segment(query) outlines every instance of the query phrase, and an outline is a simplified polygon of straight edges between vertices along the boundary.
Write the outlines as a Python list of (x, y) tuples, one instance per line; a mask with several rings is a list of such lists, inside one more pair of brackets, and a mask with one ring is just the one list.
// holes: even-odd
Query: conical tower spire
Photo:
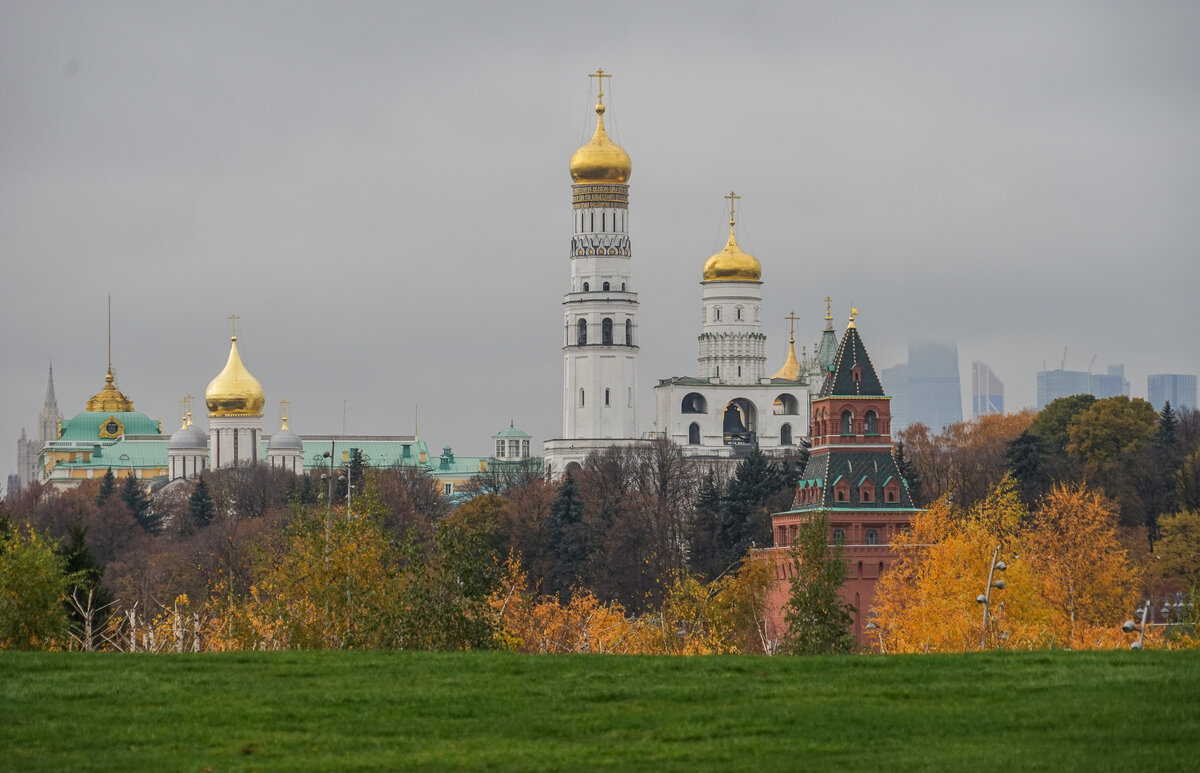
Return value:
[(793, 311), (785, 319), (789, 319), (790, 325), (788, 348), (788, 354), (784, 364), (774, 375), (773, 378), (797, 381), (800, 379), (800, 364), (796, 356), (794, 349), (794, 321), (799, 318)]

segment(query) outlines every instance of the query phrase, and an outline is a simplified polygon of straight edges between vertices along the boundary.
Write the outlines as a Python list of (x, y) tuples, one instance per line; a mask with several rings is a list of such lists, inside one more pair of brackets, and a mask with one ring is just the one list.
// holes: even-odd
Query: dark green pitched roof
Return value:
[[(864, 345), (855, 327), (849, 327), (840, 344), (830, 372), (826, 376), (818, 397), (843, 396), (885, 396), (881, 382), (870, 360)], [(861, 377), (856, 381), (853, 376), (856, 367)]]
[[(896, 509), (901, 510), (915, 509), (906, 484), (900, 474), (892, 454), (886, 451), (865, 452), (861, 451), (847, 452), (813, 454), (797, 486), (819, 486), (822, 490), (822, 501), (797, 505), (793, 510), (831, 509), (835, 510), (858, 509), (875, 511)], [(877, 501), (866, 503), (858, 502), (858, 488), (865, 479), (870, 479), (878, 488), (884, 486), (890, 479), (901, 481), (899, 502), (886, 502), (881, 495)], [(851, 500), (846, 502), (835, 501), (834, 486), (841, 477), (851, 481)]]

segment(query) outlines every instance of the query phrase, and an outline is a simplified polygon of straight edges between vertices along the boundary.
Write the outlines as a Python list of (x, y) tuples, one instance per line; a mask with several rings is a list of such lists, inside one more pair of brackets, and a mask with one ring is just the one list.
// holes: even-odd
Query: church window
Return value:
[(739, 366), (737, 366), (737, 376), (740, 377), (742, 376), (742, 368), (739, 364)]
[(742, 321), (742, 307), (738, 305), (735, 309), (735, 321)]
[(602, 345), (613, 345), (613, 323), (611, 318), (605, 318), (602, 322)]
[(583, 284), (583, 292), (589, 292), (590, 290), (590, 283), (585, 281)]
[(692, 422), (689, 427), (688, 438), (688, 443), (691, 445), (700, 445), (700, 427), (698, 423)]
[(852, 418), (853, 414), (850, 410), (846, 410), (841, 413), (840, 435), (852, 435)]
[(607, 292), (610, 291), (610, 283), (606, 281), (606, 282), (603, 283), (603, 291)]
[(782, 425), (780, 435), (780, 441), (781, 445), (792, 445), (792, 430), (791, 425), (786, 423)]
[(628, 319), (625, 322), (625, 344), (628, 346), (632, 346), (632, 321)]
[(602, 213), (602, 226), (601, 230), (603, 231), (606, 230), (606, 213)]
[(865, 536), (865, 543), (868, 545), (879, 545), (879, 534), (877, 530), (873, 529), (867, 529)]
[(585, 390), (581, 388), (580, 391), (580, 407), (585, 407)]
[(577, 325), (577, 343), (580, 345), (587, 345), (587, 322), (583, 319), (579, 319)]
[(610, 389), (606, 388), (604, 394), (604, 400), (605, 406), (610, 406)]
[(624, 292), (626, 291), (626, 284), (627, 283), (623, 282), (621, 284), (621, 291)]
[(681, 410), (682, 413), (706, 413), (707, 411), (705, 398), (700, 393), (689, 393), (683, 398)]
[(835, 544), (840, 545), (845, 545), (845, 531), (842, 529), (835, 529), (833, 532), (833, 540)]
[(870, 410), (865, 415), (865, 433), (869, 435), (874, 435), (878, 434), (877, 419), (876, 411)]
[(720, 307), (717, 305), (714, 309), (714, 321), (718, 322), (721, 320)]

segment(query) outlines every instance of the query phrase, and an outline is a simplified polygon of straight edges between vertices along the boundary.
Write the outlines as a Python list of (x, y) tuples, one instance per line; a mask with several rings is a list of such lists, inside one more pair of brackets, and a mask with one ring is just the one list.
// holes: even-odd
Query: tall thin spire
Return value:
[(107, 370), (110, 375), (112, 372), (112, 336), (111, 313), (111, 293), (107, 298)]
[(53, 367), (51, 361), (49, 368), (49, 376), (44, 404), (44, 408), (57, 410), (57, 404), (53, 379)]

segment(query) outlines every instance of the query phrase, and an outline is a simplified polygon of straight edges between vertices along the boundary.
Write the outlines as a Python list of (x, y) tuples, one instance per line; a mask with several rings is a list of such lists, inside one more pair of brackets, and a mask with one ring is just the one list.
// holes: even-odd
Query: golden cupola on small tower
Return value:
[(205, 394), (205, 400), (210, 416), (261, 416), (265, 400), (264, 392), (260, 383), (244, 366), (238, 351), (236, 333), (231, 338), (231, 348), (226, 364), (220, 373), (208, 384)]
[(731, 198), (730, 221), (730, 232), (726, 246), (719, 252), (711, 256), (703, 266), (703, 281), (761, 281), (762, 269), (760, 262), (753, 256), (741, 250), (737, 243), (735, 232), (734, 203), (739, 196), (732, 193), (725, 198)]
[[(610, 139), (606, 132), (603, 117), (604, 111), (602, 81), (596, 106), (597, 122), (596, 129), (590, 141), (578, 149), (571, 157), (569, 168), (573, 180), (575, 184), (604, 183), (627, 184), (631, 175), (632, 164), (629, 154)], [(598, 76), (609, 77), (600, 70)]]

